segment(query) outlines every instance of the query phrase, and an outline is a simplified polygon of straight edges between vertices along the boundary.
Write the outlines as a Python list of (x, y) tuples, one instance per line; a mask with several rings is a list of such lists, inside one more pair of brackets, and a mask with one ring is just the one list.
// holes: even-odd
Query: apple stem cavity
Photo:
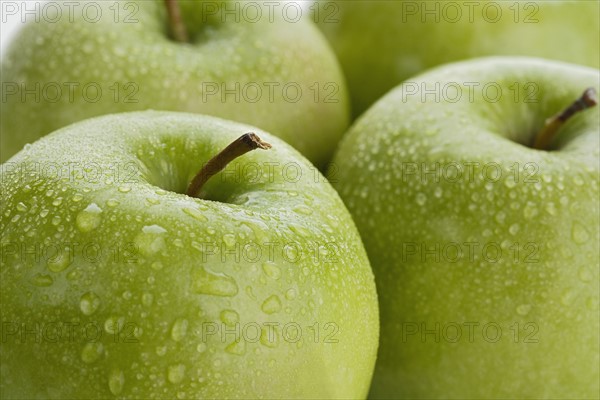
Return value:
[(575, 114), (589, 108), (595, 106), (598, 102), (597, 94), (594, 88), (587, 88), (579, 98), (561, 112), (554, 116), (546, 120), (545, 125), (535, 138), (533, 146), (534, 149), (543, 150), (548, 150), (550, 144), (555, 137), (561, 126)]
[(189, 42), (189, 39), (186, 27), (182, 19), (179, 5), (178, 0), (165, 0), (165, 2), (169, 18), (170, 23), (171, 33), (174, 39), (179, 42), (184, 43)]
[(199, 197), (199, 193), (202, 187), (211, 177), (224, 169), (230, 162), (246, 153), (256, 149), (261, 149), (266, 150), (272, 147), (269, 143), (263, 141), (254, 133), (250, 132), (241, 136), (230, 144), (218, 154), (208, 161), (193, 179), (188, 187), (186, 194), (191, 197)]

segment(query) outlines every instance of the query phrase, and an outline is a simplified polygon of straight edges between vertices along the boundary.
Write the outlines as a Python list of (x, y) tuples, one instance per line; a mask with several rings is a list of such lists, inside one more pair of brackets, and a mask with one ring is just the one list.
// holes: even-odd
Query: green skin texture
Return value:
[[(335, 156), (330, 178), (354, 218), (366, 248), (375, 275), (380, 305), (380, 346), (371, 392), (372, 398), (594, 398), (599, 392), (599, 226), (599, 108), (589, 109), (568, 121), (553, 144), (557, 151), (541, 151), (526, 147), (547, 119), (577, 99), (587, 86), (598, 90), (599, 70), (539, 59), (502, 57), (467, 61), (441, 67), (412, 79), (431, 88), (435, 82), (498, 82), (504, 96), (496, 104), (486, 100), (477, 90), (471, 103), (466, 86), (461, 102), (421, 100), (420, 94), (406, 97), (404, 84), (393, 90), (361, 117), (346, 136)], [(517, 103), (509, 86), (531, 82), (540, 88), (532, 103), (523, 103), (526, 90), (522, 90)], [(483, 327), (490, 322), (500, 325), (502, 332), (496, 343), (496, 329), (491, 327), (484, 338)], [(501, 178), (493, 167), (485, 179), (482, 168), (493, 163), (500, 165)], [(464, 254), (459, 258), (451, 246), (446, 256), (436, 245), (441, 249), (456, 243)], [(462, 177), (455, 177), (453, 168), (443, 172), (452, 162), (462, 166)], [(502, 247), (498, 258), (494, 246), (486, 254), (482, 247), (490, 242)], [(439, 322), (439, 340), (424, 331), (434, 329)], [(411, 162), (417, 164), (416, 173), (403, 172)], [(451, 323), (461, 327), (462, 337), (454, 343), (457, 330)], [(471, 340), (467, 323), (476, 323)], [(467, 175), (467, 163), (478, 163)], [(417, 253), (411, 255), (410, 244), (416, 245)], [(434, 249), (430, 255), (423, 255), (424, 248)], [(515, 182), (515, 163), (520, 169)], [(465, 243), (474, 243), (472, 253)]]
[[(252, 23), (252, 15), (238, 14), (239, 22), (235, 22), (233, 14), (223, 24), (220, 14), (205, 12), (201, 1), (181, 1), (181, 11), (193, 44), (182, 44), (169, 39), (166, 10), (163, 1), (123, 1), (120, 5), (119, 23), (115, 23), (115, 2), (94, 2), (102, 6), (102, 16), (97, 23), (89, 23), (81, 16), (85, 3), (80, 3), (71, 22), (66, 7), (59, 22), (28, 23), (11, 43), (2, 62), (2, 82), (25, 84), (31, 91), (38, 82), (40, 95), (37, 101), (32, 94), (24, 97), (21, 85), (17, 94), (7, 94), (1, 109), (1, 146), (0, 161), (4, 162), (24, 146), (53, 131), (76, 121), (104, 114), (148, 109), (202, 113), (258, 126), (284, 139), (320, 167), (330, 160), (336, 145), (349, 124), (349, 102), (344, 79), (337, 61), (322, 34), (307, 18), (295, 23), (284, 21), (280, 6), (270, 23), (268, 9), (263, 9), (261, 19)], [(91, 83), (99, 84), (103, 94), (97, 102), (86, 101), (81, 88)], [(213, 82), (239, 94), (239, 100), (232, 94), (222, 98), (222, 91), (215, 95), (209, 95)], [(296, 91), (292, 86), (284, 96), (282, 87), (289, 83), (298, 83), (303, 93), (295, 103)], [(210, 6), (228, 7), (232, 11), (235, 2), (208, 2)], [(66, 82), (79, 83), (71, 100)], [(122, 22), (135, 10), (134, 5), (139, 9), (132, 17), (139, 23)], [(255, 101), (254, 81), (262, 90), (262, 95)], [(62, 88), (62, 95), (54, 102), (57, 85)], [(275, 84), (272, 99), (267, 84)], [(90, 89), (87, 99), (92, 99), (97, 95)], [(134, 93), (135, 86), (124, 86), (131, 81), (140, 89)], [(115, 101), (115, 81), (120, 87)], [(235, 90), (235, 82), (240, 83), (240, 90)], [(89, 19), (96, 14), (91, 7)]]
[[(350, 216), (336, 192), (306, 159), (278, 138), (249, 126), (201, 115), (147, 111), (99, 117), (74, 124), (41, 139), (3, 165), (0, 208), (3, 255), (1, 271), (2, 321), (33, 327), (56, 321), (103, 327), (109, 318), (124, 318), (121, 339), (116, 341), (109, 322), (98, 342), (104, 349), (92, 358), (83, 333), (70, 340), (66, 334), (56, 344), (30, 335), (19, 345), (19, 334), (9, 334), (1, 344), (1, 398), (199, 398), (365, 398), (370, 384), (378, 343), (378, 310), (374, 279), (364, 248)], [(201, 166), (242, 133), (252, 131), (274, 146), (271, 150), (250, 152), (230, 163), (228, 175), (217, 174), (203, 187), (203, 200), (180, 194)], [(268, 341), (269, 327), (256, 343), (254, 329), (242, 337), (242, 347), (227, 350), (236, 337), (202, 336), (202, 323), (207, 322), (234, 329), (236, 319), (221, 315), (225, 309), (237, 312), (241, 329), (247, 324), (280, 323), (274, 334), (278, 339)], [(29, 168), (36, 162), (42, 165), (90, 165), (94, 163), (105, 172), (98, 181), (80, 173), (57, 181), (7, 171), (17, 165)], [(10, 243), (33, 247), (78, 242), (71, 264), (61, 265), (50, 256), (35, 260), (33, 256), (11, 254)], [(224, 254), (236, 244), (257, 243), (262, 246), (262, 257)], [(107, 172), (134, 163), (137, 183), (126, 183)], [(90, 291), (100, 299), (96, 312), (85, 314), (79, 300)], [(96, 264), (80, 250), (87, 243), (95, 243), (103, 250)], [(297, 344), (292, 330), (284, 341), (282, 329), (289, 322), (299, 323), (304, 333)], [(113, 249), (130, 243), (137, 246), (134, 263), (126, 263), (133, 255), (122, 250), (116, 258)], [(231, 295), (208, 295), (201, 285), (211, 285), (210, 279), (218, 280), (213, 287)], [(197, 244), (212, 243), (227, 247), (213, 255)], [(85, 211), (92, 202), (103, 211), (90, 217)], [(309, 327), (318, 322), (321, 330), (317, 344)], [(280, 308), (264, 304), (272, 295), (280, 298)], [(281, 251), (285, 243), (295, 243), (296, 254)], [(272, 256), (262, 243), (274, 242)], [(284, 180), (284, 166), (295, 165)], [(315, 242), (323, 246), (316, 259)], [(324, 327), (329, 322), (340, 328), (333, 337), (334, 326)], [(339, 341), (324, 344), (325, 336)], [(256, 165), (264, 175), (257, 178)], [(249, 165), (248, 174), (238, 172)], [(298, 181), (294, 171), (302, 171)], [(124, 344), (125, 338), (137, 341)]]
[[(456, 6), (444, 9), (445, 3), (441, 1), (432, 3), (401, 0), (391, 1), (335, 1), (334, 7), (329, 0), (320, 0), (318, 23), (337, 55), (348, 81), (353, 113), (357, 117), (387, 92), (408, 78), (438, 65), (475, 57), (498, 55), (531, 56), (561, 60), (598, 68), (600, 64), (600, 4), (596, 1), (482, 1), (470, 6), (468, 1), (448, 2), (459, 6), (463, 16), (455, 23), (449, 22), (456, 18)], [(502, 8), (498, 22), (486, 22), (496, 20), (495, 8), (488, 8), (484, 15), (486, 2)], [(426, 10), (435, 10), (434, 4), (438, 5), (440, 11), (432, 14), (422, 14)], [(417, 7), (417, 14), (412, 14), (412, 7)], [(471, 7), (473, 11), (472, 23), (469, 14)], [(518, 8), (518, 15), (515, 24), (515, 13)], [(319, 1), (312, 6), (318, 7)]]

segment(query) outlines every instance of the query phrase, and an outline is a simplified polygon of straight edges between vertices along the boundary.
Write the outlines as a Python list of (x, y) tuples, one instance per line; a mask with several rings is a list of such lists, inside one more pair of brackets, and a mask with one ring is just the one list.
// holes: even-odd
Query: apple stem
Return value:
[(270, 149), (272, 146), (268, 143), (263, 141), (254, 133), (250, 132), (243, 135), (230, 144), (218, 154), (208, 161), (194, 178), (188, 187), (186, 194), (192, 197), (198, 197), (200, 191), (202, 187), (211, 177), (224, 169), (230, 162), (246, 153), (256, 149)]
[(554, 116), (546, 120), (545, 125), (535, 138), (533, 146), (534, 149), (543, 150), (547, 150), (550, 144), (563, 124), (574, 115), (579, 112), (592, 107), (598, 103), (598, 100), (596, 92), (594, 88), (587, 88), (579, 98), (561, 112)]
[(178, 0), (165, 0), (166, 5), (170, 23), (171, 31), (173, 37), (176, 41), (184, 43), (188, 41), (188, 35), (185, 24), (184, 24), (182, 19), (179, 5)]

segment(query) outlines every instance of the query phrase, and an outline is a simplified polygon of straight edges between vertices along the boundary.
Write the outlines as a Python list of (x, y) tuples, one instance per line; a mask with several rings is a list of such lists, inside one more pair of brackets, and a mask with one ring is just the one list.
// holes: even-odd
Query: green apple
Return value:
[[(378, 343), (378, 311), (374, 280), (364, 248), (350, 216), (336, 192), (311, 164), (282, 140), (249, 126), (208, 116), (181, 113), (146, 111), (105, 116), (75, 123), (37, 141), (2, 165), (0, 210), (2, 334), (0, 345), (1, 398), (125, 398), (152, 399), (181, 398), (365, 398), (372, 376)], [(186, 188), (200, 167), (235, 137), (252, 130), (274, 145), (272, 150), (250, 153), (235, 160), (200, 189), (201, 199), (185, 195)]]
[(109, 113), (153, 109), (208, 114), (258, 126), (284, 139), (320, 167), (328, 162), (349, 121), (349, 104), (344, 80), (337, 61), (323, 36), (309, 19), (308, 13), (298, 14), (298, 5), (286, 6), (282, 3), (230, 1), (181, 1), (181, 14), (190, 39), (184, 44), (170, 38), (167, 12), (163, 1), (120, 1), (84, 2), (16, 3), (6, 13), (19, 14), (27, 21), (2, 57), (1, 161), (5, 161), (27, 143), (68, 124), (87, 118)]
[(550, 58), (596, 67), (600, 67), (600, 6), (598, 1), (489, 1), (411, 1), (407, 0), (387, 1), (374, 0), (342, 1), (321, 0), (311, 5), (311, 12), (333, 47), (342, 65), (348, 82), (354, 115), (359, 115), (385, 93), (408, 78), (437, 65), (474, 57), (497, 55), (517, 55)]
[(547, 150), (530, 147), (538, 132), (548, 132), (544, 122), (569, 105), (589, 86), (598, 91), (599, 70), (535, 58), (493, 57), (450, 64), (411, 79), (389, 93), (362, 116), (345, 137), (333, 161), (330, 177), (356, 222), (371, 261), (378, 290), (381, 326), (380, 347), (371, 390), (372, 398), (593, 398), (599, 390), (599, 156), (599, 107), (576, 114), (559, 129)]

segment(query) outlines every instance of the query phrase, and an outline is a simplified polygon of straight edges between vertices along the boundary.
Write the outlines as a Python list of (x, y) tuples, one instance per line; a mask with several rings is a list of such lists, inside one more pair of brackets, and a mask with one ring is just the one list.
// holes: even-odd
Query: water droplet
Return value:
[(144, 226), (141, 233), (136, 236), (135, 242), (138, 247), (139, 252), (143, 255), (147, 257), (153, 256), (159, 252), (163, 249), (165, 245), (165, 241), (162, 235), (168, 231), (160, 226), (156, 225), (149, 226)]
[(572, 302), (575, 296), (575, 293), (570, 289), (568, 289), (564, 291), (561, 297), (561, 300), (562, 304), (566, 305), (570, 305)]
[(163, 264), (159, 261), (155, 261), (151, 264), (151, 268), (155, 270), (161, 270), (163, 268)]
[(208, 346), (204, 343), (201, 343), (196, 346), (196, 348), (197, 352), (202, 353), (206, 351), (207, 347)]
[(423, 206), (426, 202), (427, 198), (425, 194), (421, 193), (418, 193), (416, 196), (416, 202), (419, 206)]
[(141, 298), (143, 306), (150, 307), (153, 303), (154, 296), (150, 293), (144, 293)]
[(505, 186), (510, 189), (515, 187), (516, 186), (516, 182), (514, 176), (508, 176), (504, 181)]
[(182, 382), (185, 376), (185, 366), (182, 364), (177, 364), (168, 367), (168, 371), (167, 375), (169, 382), (173, 383), (174, 384), (178, 384)]
[(289, 227), (291, 231), (300, 236), (303, 237), (307, 238), (311, 236), (311, 232), (309, 230), (302, 226), (295, 224), (290, 224)]
[(277, 280), (279, 279), (281, 275), (281, 271), (279, 267), (271, 263), (267, 262), (266, 262), (262, 264), (262, 268), (265, 274), (269, 277), (273, 279)]
[(502, 210), (495, 215), (495, 220), (500, 224), (504, 223), (506, 216), (506, 212), (505, 214)]
[(113, 199), (109, 199), (106, 203), (107, 206), (113, 208), (120, 204), (119, 203), (117, 200)]
[(572, 226), (572, 237), (575, 242), (575, 243), (580, 244), (586, 243), (589, 239), (589, 234), (585, 227), (581, 224), (577, 222), (575, 222)]
[(235, 296), (238, 292), (238, 288), (237, 284), (233, 278), (224, 274), (210, 271), (203, 267), (197, 267), (192, 270), (191, 285), (192, 283), (192, 290), (196, 293), (219, 296)]
[(234, 310), (223, 310), (220, 314), (220, 318), (222, 322), (229, 326), (235, 326), (239, 321), (239, 314)]
[(117, 369), (112, 371), (109, 376), (108, 383), (110, 391), (114, 395), (119, 395), (122, 391), (124, 386), (125, 380), (124, 375), (122, 371)]
[(538, 215), (538, 211), (534, 203), (530, 202), (528, 202), (524, 209), (524, 217), (527, 219), (531, 219)]
[(261, 307), (262, 311), (268, 314), (272, 314), (277, 312), (280, 311), (280, 310), (282, 306), (281, 301), (277, 295), (273, 295), (269, 297), (262, 303)]
[(122, 185), (118, 187), (118, 191), (122, 193), (127, 193), (131, 191), (131, 187), (127, 185)]
[(155, 350), (155, 353), (159, 356), (164, 356), (167, 352), (167, 346), (157, 346)]
[(523, 316), (527, 315), (530, 311), (531, 309), (531, 305), (527, 304), (524, 304), (517, 306), (516, 311), (519, 315)]
[(264, 323), (261, 331), (260, 342), (264, 345), (273, 348), (278, 346), (279, 340), (278, 328), (274, 325), (266, 323)]
[(177, 318), (174, 323), (171, 330), (171, 337), (174, 341), (178, 342), (180, 341), (186, 336), (188, 327), (189, 324), (187, 320), (182, 318)]
[(51, 276), (43, 274), (36, 274), (33, 278), (33, 284), (40, 287), (47, 287), (52, 285), (53, 284), (53, 280)]
[(105, 321), (104, 326), (105, 331), (110, 334), (118, 334), (122, 329), (125, 323), (125, 319), (126, 318), (122, 317), (111, 316)]
[(80, 194), (76, 194), (72, 197), (72, 201), (74, 202), (78, 202), (82, 200), (83, 200), (84, 197)]
[(44, 218), (49, 214), (49, 210), (47, 209), (43, 209), (42, 211), (41, 209), (39, 216), (40, 214), (40, 217)]
[(236, 243), (235, 235), (231, 234), (227, 234), (223, 235), (223, 241), (228, 248), (234, 247)]
[(23, 212), (27, 211), (27, 207), (23, 202), (19, 202), (16, 207), (18, 211)]
[(191, 208), (184, 208), (183, 211), (186, 214), (199, 221), (203, 222), (207, 222), (208, 218), (199, 210)]
[(46, 265), (49, 270), (56, 273), (60, 272), (66, 269), (72, 262), (70, 255), (69, 249), (67, 247), (66, 253), (59, 251), (51, 257), (48, 258)]
[(87, 292), (81, 296), (80, 301), (80, 308), (84, 315), (92, 315), (99, 307), (101, 302), (99, 297), (95, 293), (91, 292)]
[(82, 350), (81, 354), (81, 358), (84, 363), (90, 364), (98, 360), (101, 356), (103, 352), (103, 345), (99, 342), (90, 342), (85, 345)]
[(297, 213), (305, 215), (312, 215), (313, 211), (311, 208), (305, 205), (299, 205), (293, 208), (293, 210)]
[(76, 221), (76, 225), (78, 229), (82, 232), (89, 232), (99, 226), (101, 222), (101, 215), (102, 211), (95, 203), (91, 203), (88, 207), (78, 214)]
[(519, 224), (515, 223), (516, 224), (512, 224), (509, 228), (509, 233), (514, 236), (515, 235), (519, 232), (520, 226), (519, 228)]
[(555, 204), (551, 202), (550, 202), (545, 205), (545, 211), (549, 214), (553, 216), (556, 216), (557, 214), (557, 210)]
[(438, 186), (434, 190), (434, 196), (437, 198), (441, 198), (443, 192), (442, 188)]
[(240, 339), (239, 341), (235, 341), (229, 344), (225, 349), (225, 351), (231, 354), (236, 355), (241, 355), (245, 354), (246, 350), (246, 343), (244, 339)]
[(291, 288), (292, 289), (287, 290), (285, 295), (286, 299), (291, 300), (295, 299), (297, 295), (297, 293), (295, 289)]

